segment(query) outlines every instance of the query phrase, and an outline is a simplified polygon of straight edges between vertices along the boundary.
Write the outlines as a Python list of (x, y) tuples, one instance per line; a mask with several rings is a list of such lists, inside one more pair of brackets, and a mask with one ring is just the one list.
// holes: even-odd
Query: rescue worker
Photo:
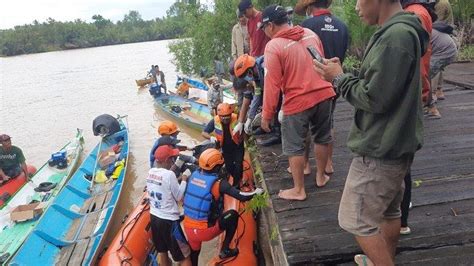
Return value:
[(150, 152), (149, 161), (150, 159), (150, 168), (154, 167), (155, 156), (155, 152), (158, 147), (164, 145), (170, 145), (182, 151), (189, 149), (185, 146), (177, 145), (181, 142), (177, 137), (180, 132), (179, 127), (173, 122), (168, 120), (164, 120), (166, 121), (161, 122), (158, 128), (158, 133), (160, 136), (155, 142)]
[(226, 194), (241, 201), (248, 201), (256, 194), (261, 194), (263, 190), (259, 188), (252, 192), (242, 192), (230, 185), (227, 179), (228, 175), (224, 165), (224, 159), (221, 152), (216, 149), (211, 148), (204, 151), (199, 158), (199, 164), (200, 170), (195, 171), (189, 178), (187, 188), (185, 193), (183, 206), (185, 215), (183, 223), (184, 228), (191, 250), (191, 260), (193, 265), (198, 265), (198, 259), (202, 242), (211, 240), (220, 234), (225, 230), (225, 237), (219, 255), (221, 259), (238, 256), (238, 248), (231, 249), (229, 246), (233, 238), (237, 228), (239, 216), (237, 210), (229, 210), (223, 213), (223, 195)]
[(227, 169), (234, 178), (233, 185), (237, 187), (242, 177), (243, 162), (245, 150), (244, 148), (243, 135), (234, 131), (238, 124), (237, 114), (233, 113), (233, 109), (231, 105), (227, 103), (220, 103), (217, 108), (217, 115), (208, 124), (202, 133), (202, 137), (213, 140), (210, 134), (213, 132), (215, 133), (215, 138), (218, 142), (222, 150)]
[(168, 250), (171, 254), (174, 261), (178, 262), (182, 265), (191, 265), (190, 254), (191, 251), (180, 225), (180, 214), (178, 202), (182, 200), (185, 192), (187, 183), (186, 181), (191, 174), (189, 170), (185, 171), (180, 178), (182, 183), (179, 183), (173, 168), (179, 168), (180, 166), (176, 164), (178, 160), (179, 150), (169, 145), (162, 145), (156, 149), (156, 168), (150, 169), (147, 179), (147, 190), (150, 202), (150, 220), (152, 235), (152, 239), (158, 253), (160, 265), (172, 265), (168, 257)]

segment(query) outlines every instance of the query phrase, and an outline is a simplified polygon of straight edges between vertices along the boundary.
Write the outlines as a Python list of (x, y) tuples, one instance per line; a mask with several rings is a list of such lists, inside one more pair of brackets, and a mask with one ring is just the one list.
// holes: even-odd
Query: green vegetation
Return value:
[(178, 17), (173, 14), (173, 6), (168, 12), (168, 16), (162, 19), (158, 18), (154, 20), (145, 21), (137, 11), (131, 11), (124, 16), (123, 20), (114, 23), (100, 15), (94, 15), (92, 18), (94, 22), (88, 23), (78, 19), (73, 22), (60, 22), (50, 18), (45, 23), (40, 23), (36, 20), (31, 24), (13, 27), (15, 29), (0, 30), (0, 55), (7, 56), (51, 51), (56, 50), (91, 47), (134, 42), (139, 42), (175, 38), (179, 36), (183, 33), (183, 25)]
[(459, 49), (458, 58), (459, 61), (464, 61), (468, 60), (470, 61), (474, 60), (474, 44), (468, 44), (464, 45)]

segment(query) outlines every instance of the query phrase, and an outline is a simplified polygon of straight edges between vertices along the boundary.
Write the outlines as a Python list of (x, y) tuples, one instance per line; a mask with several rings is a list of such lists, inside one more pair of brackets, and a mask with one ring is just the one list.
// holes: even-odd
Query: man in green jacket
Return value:
[(315, 67), (326, 80), (332, 82), (334, 87), (355, 109), (354, 120), (349, 134), (348, 145), (355, 155), (349, 170), (339, 209), (339, 223), (342, 228), (353, 234), (366, 255), (358, 255), (354, 258), (358, 264), (373, 265), (393, 265), (400, 231), (400, 204), (404, 193), (403, 183), (404, 177), (412, 162), (415, 152), (422, 147), (423, 139), (423, 115), (421, 97), (420, 59), (428, 47), (429, 39), (428, 35), (415, 15), (403, 12), (399, 0), (357, 0), (356, 10), (361, 18), (369, 25), (378, 25), (379, 29), (373, 35), (366, 49), (359, 76), (344, 73), (337, 57), (326, 60), (322, 64), (314, 61)]
[(0, 137), (0, 144), (1, 142), (0, 151), (0, 185), (12, 178), (17, 176), (23, 171), (27, 177), (28, 176), (27, 167), (25, 162), (25, 158), (21, 149), (11, 144), (11, 139), (9, 135), (3, 134)]

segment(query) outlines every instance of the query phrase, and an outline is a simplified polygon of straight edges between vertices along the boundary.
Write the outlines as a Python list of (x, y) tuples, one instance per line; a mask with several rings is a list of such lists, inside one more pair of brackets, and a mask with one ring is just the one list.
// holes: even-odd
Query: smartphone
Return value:
[(311, 54), (312, 58), (316, 60), (320, 63), (323, 63), (323, 58), (317, 50), (312, 46), (308, 46), (307, 49), (310, 54)]

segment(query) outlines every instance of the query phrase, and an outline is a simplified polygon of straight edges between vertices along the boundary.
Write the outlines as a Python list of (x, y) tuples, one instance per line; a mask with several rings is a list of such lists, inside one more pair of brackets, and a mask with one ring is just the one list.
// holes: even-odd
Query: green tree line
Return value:
[(40, 23), (36, 20), (31, 24), (16, 26), (12, 29), (4, 30), (0, 30), (0, 55), (7, 56), (53, 51), (56, 50), (92, 47), (107, 45), (177, 38), (184, 33), (184, 25), (176, 15), (173, 6), (168, 12), (167, 16), (163, 18), (157, 18), (153, 20), (143, 20), (139, 12), (135, 11), (130, 11), (122, 20), (115, 23), (99, 14), (92, 16), (92, 22), (88, 23), (79, 19), (69, 22), (62, 22), (49, 18), (45, 23)]

